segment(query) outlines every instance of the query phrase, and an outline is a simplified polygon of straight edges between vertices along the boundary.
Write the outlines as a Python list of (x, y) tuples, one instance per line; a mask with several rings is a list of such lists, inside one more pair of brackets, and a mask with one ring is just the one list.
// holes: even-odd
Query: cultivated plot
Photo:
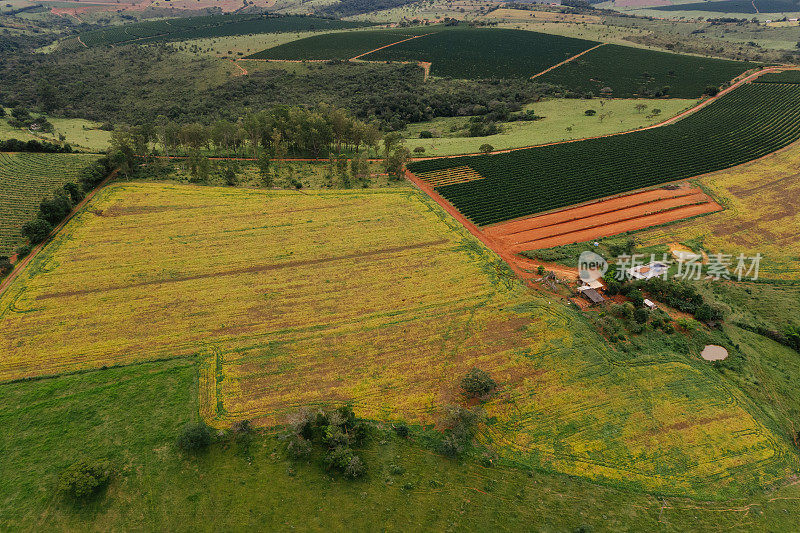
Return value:
[(476, 29), (472, 28), (438, 32), (419, 39), (410, 40), (366, 55), (361, 59), (377, 61), (421, 61), (431, 63), (431, 76), (471, 79), (492, 78), (527, 78), (600, 44), (593, 41), (513, 29)]
[(458, 171), (468, 168), (482, 178), (439, 186), (435, 190), (478, 225), (491, 224), (650, 186), (683, 179), (727, 168), (761, 157), (800, 139), (800, 85), (778, 84), (745, 84), (698, 111), (670, 125), (621, 135), (513, 151), (495, 155), (460, 157), (414, 162), (408, 168), (423, 179), (433, 171), (440, 181), (445, 170)]
[(10, 255), (22, 241), (20, 231), (23, 225), (35, 216), (42, 199), (52, 195), (57, 188), (68, 182), (77, 182), (81, 171), (99, 157), (94, 155), (73, 154), (5, 153), (0, 153), (0, 255)]
[(619, 98), (628, 98), (636, 96), (667, 96), (675, 98), (699, 98), (709, 86), (718, 87), (757, 65), (746, 62), (697, 57), (610, 44), (606, 44), (588, 52), (584, 55), (536, 78), (540, 82), (562, 85), (573, 90), (598, 95), (605, 94)]
[(0, 299), (0, 377), (6, 380), (182, 356), (200, 358), (200, 410), (210, 424), (224, 427), (246, 417), (263, 426), (284, 422), (288, 413), (302, 406), (351, 401), (360, 417), (437, 424), (445, 404), (462, 402), (457, 381), (472, 366), (489, 370), (501, 386), (486, 408), (491, 421), (480, 438), (508, 460), (627, 487), (715, 497), (734, 494), (781, 479), (798, 466), (790, 445), (769, 428), (759, 411), (693, 353), (668, 353), (634, 362), (618, 356), (577, 312), (524, 291), (503, 265), (425, 196), (410, 190), (354, 191), (300, 193), (132, 183), (107, 187)]

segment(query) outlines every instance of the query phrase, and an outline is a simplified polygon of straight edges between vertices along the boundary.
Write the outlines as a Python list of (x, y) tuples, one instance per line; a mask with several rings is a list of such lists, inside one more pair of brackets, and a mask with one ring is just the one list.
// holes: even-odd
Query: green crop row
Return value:
[(468, 166), (485, 178), (480, 180), (438, 187), (438, 192), (475, 223), (482, 225), (495, 223), (642, 188), (687, 178), (737, 165), (768, 154), (800, 139), (800, 86), (788, 84), (747, 84), (727, 94), (712, 104), (671, 125), (627, 134), (555, 145), (518, 150), (504, 154), (460, 157), (416, 162), (408, 166), (413, 173)]
[(608, 92), (610, 96), (624, 98), (639, 96), (668, 96), (674, 98), (699, 98), (709, 86), (718, 87), (757, 65), (746, 62), (699, 57), (607, 44), (596, 49), (537, 78), (537, 81), (560, 85), (576, 91), (598, 95)]
[(281, 16), (254, 14), (227, 14), (169, 19), (122, 25), (86, 32), (80, 35), (81, 41), (88, 47), (131, 42), (158, 42), (252, 34), (344, 29), (368, 26), (369, 23), (336, 20), (302, 16)]
[(548, 68), (598, 44), (593, 41), (513, 29), (495, 29), (459, 28), (451, 31), (438, 32), (425, 37), (404, 42), (367, 55), (362, 59), (380, 61), (423, 61), (432, 63), (431, 72), (433, 76), (471, 79), (494, 78), (528, 78)]
[(51, 194), (58, 188), (68, 182), (77, 182), (81, 171), (99, 157), (94, 155), (80, 154), (10, 153), (0, 153), (0, 255), (9, 255), (21, 241), (20, 232), (22, 225), (32, 219), (36, 213), (41, 200)]
[(250, 59), (297, 60), (346, 60), (396, 42), (416, 36), (424, 35), (427, 33), (440, 31), (441, 27), (433, 29), (423, 28), (407, 28), (392, 30), (374, 30), (329, 34), (317, 35), (294, 41), (261, 51), (246, 58)]

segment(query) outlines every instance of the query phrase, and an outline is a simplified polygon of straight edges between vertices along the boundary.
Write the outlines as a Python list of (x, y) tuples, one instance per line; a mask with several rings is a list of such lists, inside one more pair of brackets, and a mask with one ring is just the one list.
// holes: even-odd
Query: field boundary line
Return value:
[(14, 269), (8, 275), (0, 284), (0, 296), (6, 290), (19, 275), (31, 262), (36, 256), (52, 239), (96, 194), (100, 190), (117, 175), (119, 169), (115, 169), (96, 187), (86, 195), (58, 225), (53, 229), (45, 240), (34, 247), (26, 257), (14, 265)]
[(532, 75), (529, 79), (534, 79), (549, 72), (574, 60), (598, 48), (603, 46), (608, 43), (601, 43), (594, 46), (575, 55), (570, 57), (565, 60), (550, 67), (536, 74)]
[(382, 46), (364, 53), (355, 56), (349, 59), (349, 61), (356, 60), (362, 57), (386, 48), (388, 48), (404, 42), (423, 37), (428, 36), (433, 34), (435, 32), (430, 32), (432, 33), (428, 33), (414, 36), (395, 42)]

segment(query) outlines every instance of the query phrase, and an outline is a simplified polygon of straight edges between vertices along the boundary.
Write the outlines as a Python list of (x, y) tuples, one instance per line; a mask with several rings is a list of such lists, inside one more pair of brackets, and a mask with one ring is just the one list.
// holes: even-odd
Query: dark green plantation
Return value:
[(651, 9), (663, 11), (700, 11), (726, 13), (756, 14), (757, 13), (781, 13), (796, 12), (800, 11), (800, 6), (796, 1), (776, 0), (724, 0), (720, 1), (701, 2), (653, 7)]
[(377, 61), (423, 61), (432, 63), (431, 74), (435, 76), (470, 79), (493, 78), (528, 78), (558, 63), (599, 44), (593, 41), (512, 29), (494, 29), (460, 28), (456, 30), (439, 32), (417, 39), (410, 40), (366, 55), (362, 59)]
[(161, 42), (201, 38), (234, 36), (258, 33), (276, 33), (296, 31), (325, 30), (334, 30), (369, 26), (369, 23), (355, 22), (300, 16), (278, 16), (255, 14), (246, 14), (242, 15), (231, 14), (227, 15), (214, 15), (142, 22), (117, 26), (86, 32), (80, 35), (81, 41), (88, 47), (136, 42), (140, 43)]
[(352, 58), (383, 46), (413, 37), (441, 30), (424, 28), (406, 28), (397, 30), (375, 30), (317, 35), (294, 41), (252, 54), (246, 59), (297, 60), (343, 60)]
[(610, 96), (621, 98), (640, 96), (666, 96), (674, 98), (695, 98), (701, 96), (708, 86), (718, 87), (756, 65), (744, 62), (690, 56), (610, 44), (606, 44), (537, 78), (537, 81), (561, 85), (577, 91), (599, 95), (607, 88), (611, 89)]
[(468, 166), (480, 174), (484, 179), (439, 187), (438, 192), (474, 222), (481, 225), (490, 224), (662, 183), (683, 179), (726, 168), (760, 157), (800, 139), (800, 87), (787, 84), (747, 84), (722, 97), (716, 102), (672, 125), (621, 135), (514, 151), (505, 154), (451, 158), (418, 162), (408, 165), (413, 173)]

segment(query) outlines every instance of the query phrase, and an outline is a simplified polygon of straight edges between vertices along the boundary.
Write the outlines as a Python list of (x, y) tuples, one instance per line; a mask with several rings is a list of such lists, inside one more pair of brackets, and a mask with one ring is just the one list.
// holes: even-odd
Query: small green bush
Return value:
[(59, 492), (76, 501), (84, 501), (98, 494), (108, 483), (111, 477), (111, 468), (109, 463), (105, 461), (101, 461), (91, 462), (83, 460), (75, 463), (66, 469), (60, 476), (58, 486)]
[(177, 440), (177, 446), (181, 449), (188, 452), (198, 452), (207, 448), (211, 443), (212, 439), (210, 429), (202, 421), (194, 424), (187, 424), (181, 432)]

